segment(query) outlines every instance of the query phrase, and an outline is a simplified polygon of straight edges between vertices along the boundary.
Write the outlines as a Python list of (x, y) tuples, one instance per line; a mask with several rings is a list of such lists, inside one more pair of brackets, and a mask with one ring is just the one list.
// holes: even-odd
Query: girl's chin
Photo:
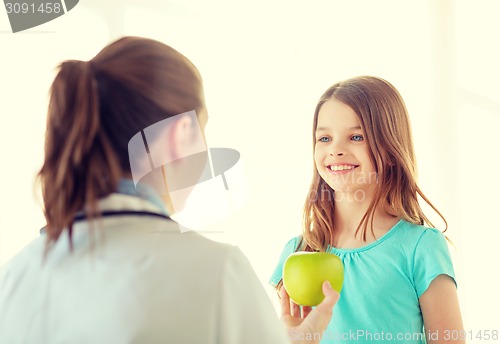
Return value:
[(348, 183), (330, 180), (325, 182), (332, 190), (339, 192), (354, 192), (357, 190), (361, 190), (368, 189), (370, 184), (366, 184)]
[(333, 199), (337, 202), (345, 201), (350, 202), (365, 202), (369, 197), (370, 193), (363, 189), (348, 189), (344, 190), (340, 189), (342, 190), (335, 191), (333, 195)]
[(374, 190), (374, 186), (369, 184), (350, 184), (330, 182), (327, 182), (327, 185), (337, 194), (363, 194), (361, 193), (367, 194)]

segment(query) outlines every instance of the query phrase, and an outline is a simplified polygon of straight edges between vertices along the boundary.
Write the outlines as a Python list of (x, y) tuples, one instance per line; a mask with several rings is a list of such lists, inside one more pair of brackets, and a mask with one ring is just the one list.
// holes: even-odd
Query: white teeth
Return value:
[(330, 170), (335, 171), (350, 170), (356, 167), (352, 165), (341, 165), (331, 166), (333, 165), (329, 166)]

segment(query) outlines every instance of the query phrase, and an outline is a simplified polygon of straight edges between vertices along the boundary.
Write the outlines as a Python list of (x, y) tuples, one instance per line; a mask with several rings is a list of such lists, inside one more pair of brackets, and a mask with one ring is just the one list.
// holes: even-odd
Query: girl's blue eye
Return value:
[(318, 141), (323, 142), (328, 142), (329, 140), (329, 138), (327, 137), (320, 137)]
[(361, 135), (353, 135), (351, 138), (351, 140), (356, 141), (363, 141), (363, 136)]

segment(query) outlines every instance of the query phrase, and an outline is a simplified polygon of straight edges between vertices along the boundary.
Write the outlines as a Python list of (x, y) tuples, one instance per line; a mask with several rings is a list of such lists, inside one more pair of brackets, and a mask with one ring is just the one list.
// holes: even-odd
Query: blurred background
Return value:
[[(317, 100), (328, 86), (343, 79), (360, 75), (378, 75), (395, 85), (405, 100), (411, 117), (421, 188), (448, 220), (447, 236), (456, 244), (450, 247), (458, 277), (458, 289), (466, 331), (500, 330), (500, 299), (498, 295), (500, 226), (496, 218), (500, 188), (498, 180), (500, 143), (494, 138), (500, 129), (500, 47), (497, 40), (500, 35), (500, 2), (493, 0), (356, 0), (352, 1), (324, 0), (306, 2), (290, 1), (168, 0), (131, 0), (113, 1), (81, 0), (77, 7), (58, 19), (26, 31), (13, 34), (5, 11), (0, 10), (0, 111), (2, 132), (0, 136), (0, 267), (35, 237), (45, 221), (33, 179), (42, 164), (45, 122), (49, 88), (59, 62), (66, 59), (90, 59), (107, 43), (123, 35), (138, 35), (160, 40), (179, 50), (196, 64), (203, 75), (210, 120), (207, 127), (207, 143), (213, 147), (232, 147), (240, 152), (248, 193), (245, 206), (211, 226), (222, 233), (206, 234), (213, 239), (238, 245), (246, 254), (269, 294), (274, 295), (267, 283), (285, 243), (292, 237), (300, 234), (302, 210), (313, 170), (311, 137), (312, 117)], [(440, 230), (445, 226), (435, 214), (428, 213)]]

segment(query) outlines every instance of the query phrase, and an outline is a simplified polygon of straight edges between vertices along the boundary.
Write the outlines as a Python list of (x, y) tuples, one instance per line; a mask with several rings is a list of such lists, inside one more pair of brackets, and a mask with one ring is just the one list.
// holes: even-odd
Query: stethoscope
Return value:
[[(119, 210), (120, 211), (104, 211), (100, 213), (100, 218), (108, 217), (127, 216), (153, 217), (160, 218), (171, 221), (173, 221), (169, 216), (159, 213), (144, 211), (120, 210)], [(73, 223), (82, 221), (87, 220), (86, 215), (87, 214), (81, 213), (74, 217)], [(46, 225), (39, 230), (40, 234), (45, 234), (46, 230), (45, 231)]]

